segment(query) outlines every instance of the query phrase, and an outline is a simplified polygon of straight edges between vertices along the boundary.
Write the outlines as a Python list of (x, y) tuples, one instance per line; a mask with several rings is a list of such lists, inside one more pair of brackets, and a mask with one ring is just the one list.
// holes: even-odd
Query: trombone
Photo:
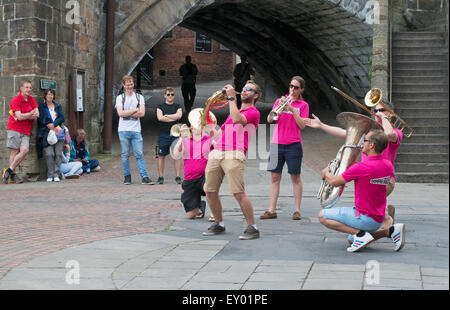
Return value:
[(372, 108), (378, 104), (382, 106), (389, 114), (388, 120), (394, 128), (396, 128), (403, 132), (407, 138), (411, 137), (413, 130), (408, 124), (382, 102), (382, 93), (381, 89), (377, 88), (373, 88), (367, 92), (364, 99), (366, 107), (346, 94), (337, 88), (331, 85), (331, 88), (352, 102), (360, 107), (374, 117), (378, 116), (367, 108), (368, 107)]

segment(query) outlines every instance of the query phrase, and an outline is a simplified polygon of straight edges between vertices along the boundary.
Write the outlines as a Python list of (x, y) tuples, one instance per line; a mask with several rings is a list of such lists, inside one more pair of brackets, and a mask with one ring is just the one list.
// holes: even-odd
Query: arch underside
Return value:
[[(361, 99), (370, 87), (369, 79), (370, 59), (372, 52), (372, 27), (364, 22), (359, 15), (345, 9), (334, 1), (266, 1), (262, 0), (244, 1), (210, 1), (206, 6), (201, 0), (199, 5), (191, 5), (183, 16), (168, 20), (167, 24), (158, 26), (160, 37), (139, 35), (140, 46), (134, 46), (133, 56), (125, 59), (128, 64), (123, 64), (123, 69), (128, 65), (127, 70), (131, 71), (142, 56), (155, 44), (166, 31), (171, 29), (177, 24), (195, 31), (202, 32), (241, 55), (246, 54), (249, 60), (271, 85), (277, 95), (285, 94), (291, 76), (299, 75), (306, 79), (305, 99), (312, 105), (329, 106), (337, 111), (345, 106), (346, 111), (355, 107), (330, 89), (330, 86), (335, 86), (357, 99)], [(142, 15), (135, 28), (141, 23), (149, 22), (147, 14)], [(158, 6), (171, 5), (161, 0)]]

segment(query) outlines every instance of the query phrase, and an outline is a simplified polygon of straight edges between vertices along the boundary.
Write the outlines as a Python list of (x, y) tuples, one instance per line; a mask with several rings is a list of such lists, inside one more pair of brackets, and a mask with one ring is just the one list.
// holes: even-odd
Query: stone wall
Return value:
[[(181, 84), (181, 78), (178, 71), (180, 66), (185, 63), (185, 55), (190, 55), (192, 59), (192, 63), (196, 64), (199, 71), (197, 78), (197, 82), (203, 82), (223, 80), (232, 78), (232, 73), (235, 63), (234, 53), (230, 50), (225, 50), (221, 49), (220, 44), (213, 40), (212, 45), (212, 53), (200, 53), (194, 51), (194, 39), (195, 33), (191, 30), (181, 27), (175, 27), (172, 31), (171, 37), (161, 39), (154, 47), (153, 52), (154, 61), (153, 66), (153, 87), (177, 86)], [(159, 70), (164, 70), (164, 75), (159, 74)]]
[[(101, 125), (98, 108), (98, 74), (99, 68), (98, 55), (99, 49), (97, 45), (100, 25), (99, 21), (102, 15), (101, 0), (66, 1), (62, 0), (45, 0), (41, 1), (25, 0), (0, 0), (0, 62), (2, 69), (0, 75), (0, 163), (1, 167), (6, 167), (8, 163), (9, 152), (5, 144), (9, 105), (10, 101), (19, 91), (19, 84), (22, 79), (31, 79), (33, 86), (33, 95), (38, 103), (42, 102), (42, 90), (40, 86), (40, 80), (50, 80), (56, 82), (56, 100), (63, 105), (67, 126), (74, 125), (69, 123), (70, 114), (68, 100), (68, 83), (70, 75), (74, 76), (78, 70), (85, 73), (84, 97), (85, 101), (84, 124), (87, 131), (91, 149), (94, 153), (100, 151), (101, 141)], [(38, 161), (35, 148), (36, 120), (31, 139), (31, 147), (29, 153), (18, 169), (18, 173), (25, 177), (29, 175), (36, 175), (46, 167), (42, 164), (43, 160)], [(74, 15), (79, 7), (80, 20), (75, 19), (78, 15)]]

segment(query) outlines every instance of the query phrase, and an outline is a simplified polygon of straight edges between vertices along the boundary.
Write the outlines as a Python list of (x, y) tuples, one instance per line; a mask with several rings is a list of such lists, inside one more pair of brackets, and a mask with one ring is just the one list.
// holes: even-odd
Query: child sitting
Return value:
[(100, 171), (99, 161), (95, 159), (90, 159), (89, 155), (89, 151), (86, 140), (86, 132), (82, 129), (78, 129), (75, 137), (72, 142), (70, 146), (70, 162), (76, 162), (78, 161), (82, 163), (82, 168), (83, 172), (87, 172), (89, 175), (91, 171)]
[(69, 162), (70, 158), (70, 148), (69, 144), (64, 144), (64, 148), (60, 170), (61, 173), (64, 179), (68, 179), (79, 178), (80, 176), (83, 172), (82, 166), (83, 166), (81, 161), (77, 161)]

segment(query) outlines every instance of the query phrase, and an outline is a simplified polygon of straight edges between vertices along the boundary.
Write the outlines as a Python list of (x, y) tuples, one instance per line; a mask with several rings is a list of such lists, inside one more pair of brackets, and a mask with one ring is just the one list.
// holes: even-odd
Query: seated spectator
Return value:
[(91, 170), (95, 172), (100, 171), (99, 161), (95, 159), (90, 159), (88, 146), (86, 140), (86, 132), (82, 129), (78, 129), (76, 134), (70, 146), (70, 158), (69, 162), (82, 162), (82, 168), (83, 172), (90, 174)]
[(60, 171), (64, 179), (70, 179), (79, 178), (83, 171), (82, 167), (83, 165), (81, 161), (77, 161), (69, 162), (70, 158), (70, 148), (69, 144), (64, 144), (64, 148), (61, 166)]

